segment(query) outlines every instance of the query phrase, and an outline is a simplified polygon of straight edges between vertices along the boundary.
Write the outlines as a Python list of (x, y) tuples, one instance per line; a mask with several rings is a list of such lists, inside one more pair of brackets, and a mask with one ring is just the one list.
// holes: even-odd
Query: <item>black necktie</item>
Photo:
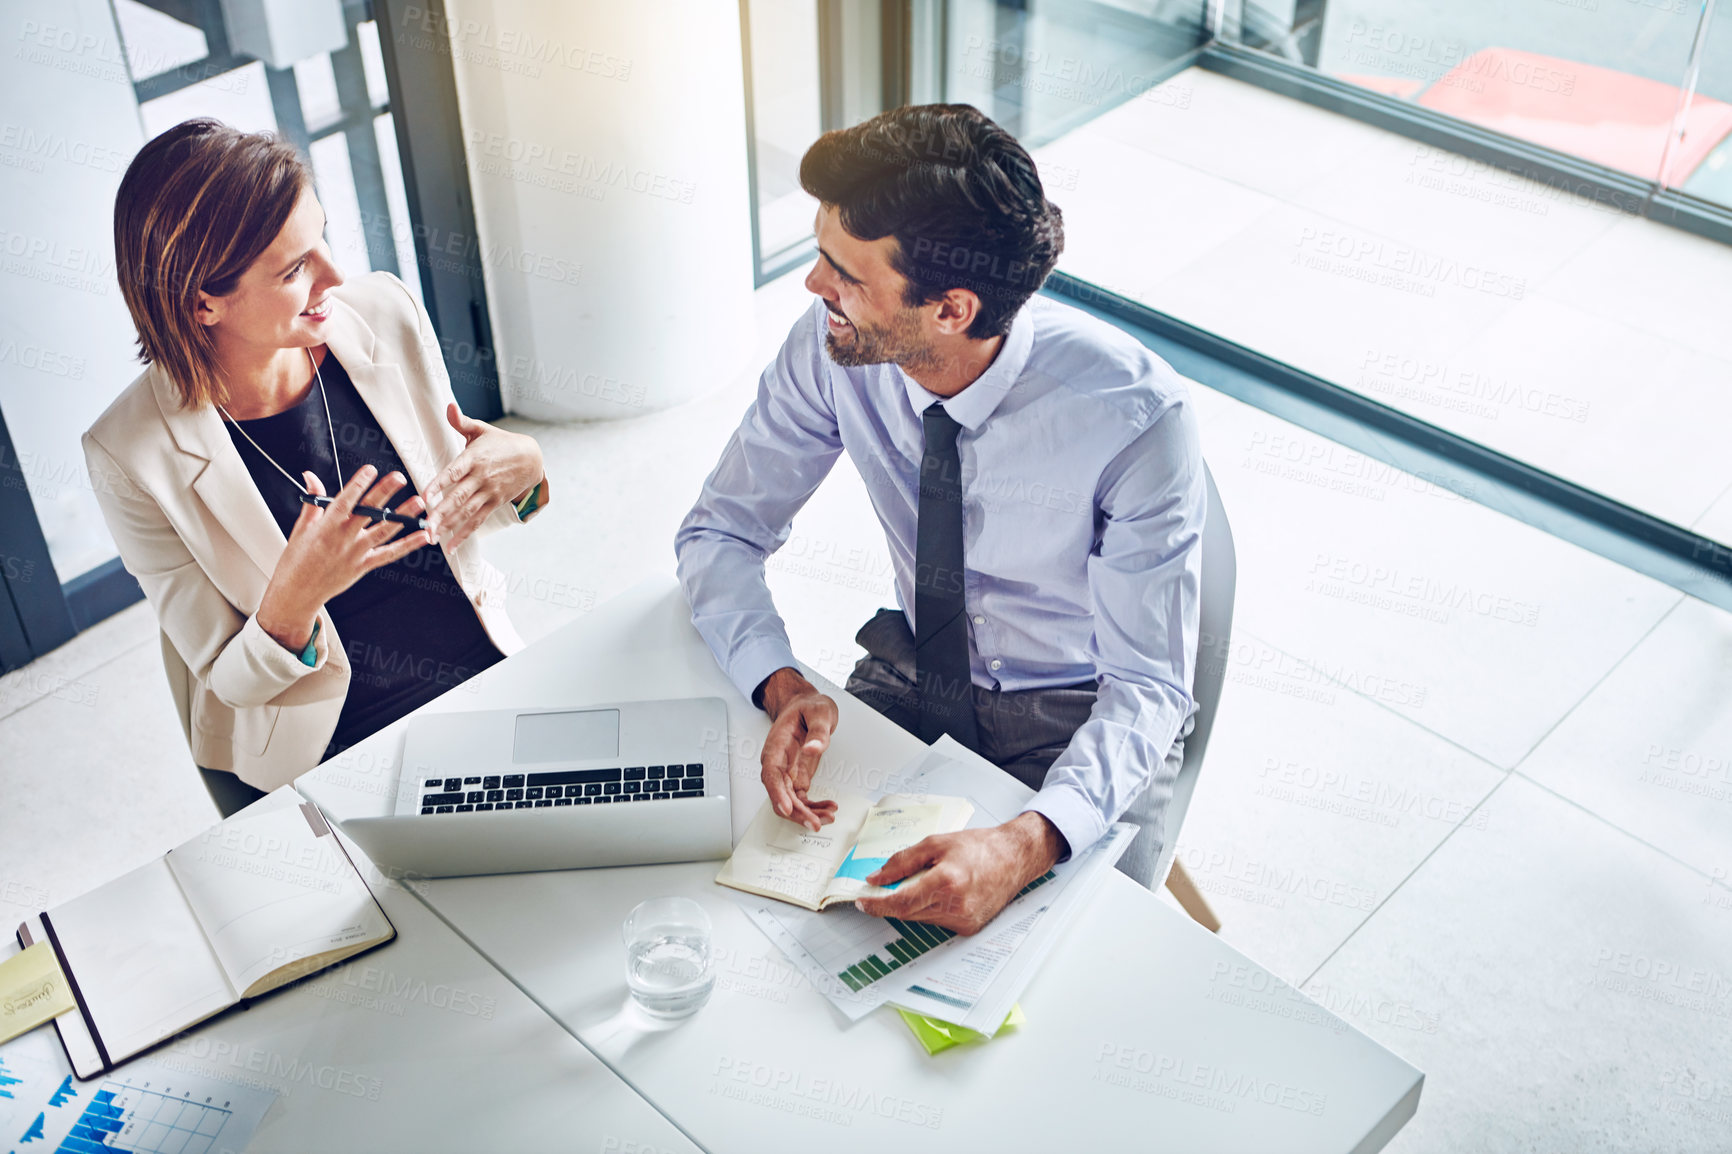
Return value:
[(979, 750), (973, 705), (963, 569), (963, 522), (960, 466), (956, 439), (961, 426), (937, 404), (927, 407), (923, 417), (925, 440), (919, 492), (915, 581), (916, 664), (920, 701), (920, 737), (929, 743), (946, 733), (970, 749)]

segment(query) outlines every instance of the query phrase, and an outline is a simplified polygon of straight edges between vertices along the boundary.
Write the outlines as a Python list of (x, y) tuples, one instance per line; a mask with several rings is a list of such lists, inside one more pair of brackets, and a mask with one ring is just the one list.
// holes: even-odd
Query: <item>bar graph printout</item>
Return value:
[(982, 933), (966, 939), (944, 929), (915, 922), (869, 917), (849, 904), (817, 914), (789, 904), (741, 896), (743, 910), (821, 992), (852, 1021), (887, 1002), (993, 1035), (1068, 921), (1128, 846), (1136, 827), (1119, 822), (1090, 849), (1029, 884)]
[[(0, 1154), (219, 1154), (243, 1150), (277, 1095), (271, 1091), (164, 1068), (145, 1058), (106, 1075), (86, 1082), (76, 1081), (46, 1030), (39, 1030), (0, 1048)], [(36, 1045), (46, 1038), (51, 1046)]]

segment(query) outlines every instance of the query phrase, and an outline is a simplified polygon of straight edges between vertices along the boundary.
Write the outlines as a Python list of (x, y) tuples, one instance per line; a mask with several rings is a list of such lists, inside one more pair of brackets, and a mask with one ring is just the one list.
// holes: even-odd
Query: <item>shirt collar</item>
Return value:
[(942, 403), (947, 413), (965, 429), (974, 432), (991, 416), (1020, 376), (1028, 362), (1033, 342), (1033, 322), (1026, 306), (1018, 311), (995, 359), (983, 374), (953, 397), (941, 397), (928, 391), (906, 373), (902, 373), (910, 404), (916, 415), (921, 415), (933, 404)]

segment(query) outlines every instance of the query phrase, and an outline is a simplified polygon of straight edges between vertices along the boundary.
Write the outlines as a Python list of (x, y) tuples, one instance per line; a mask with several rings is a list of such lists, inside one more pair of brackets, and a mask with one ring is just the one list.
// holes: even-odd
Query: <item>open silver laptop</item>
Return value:
[(437, 877), (644, 864), (725, 858), (731, 851), (726, 705), (719, 697), (612, 703), (566, 709), (498, 710), (418, 716), (407, 727), (395, 815), (351, 820), (340, 824), (377, 865), (399, 875)]

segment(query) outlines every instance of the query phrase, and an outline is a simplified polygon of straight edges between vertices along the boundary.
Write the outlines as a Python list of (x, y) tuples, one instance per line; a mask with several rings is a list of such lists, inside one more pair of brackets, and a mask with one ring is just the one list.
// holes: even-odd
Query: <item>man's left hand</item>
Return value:
[(974, 935), (996, 916), (1021, 888), (1050, 869), (1064, 851), (1066, 842), (1047, 818), (1031, 810), (997, 827), (934, 835), (892, 856), (878, 871), (864, 879), (873, 885), (886, 885), (925, 871), (887, 897), (857, 899), (856, 905), (862, 912), (879, 917), (895, 917), (938, 925), (964, 935)]

